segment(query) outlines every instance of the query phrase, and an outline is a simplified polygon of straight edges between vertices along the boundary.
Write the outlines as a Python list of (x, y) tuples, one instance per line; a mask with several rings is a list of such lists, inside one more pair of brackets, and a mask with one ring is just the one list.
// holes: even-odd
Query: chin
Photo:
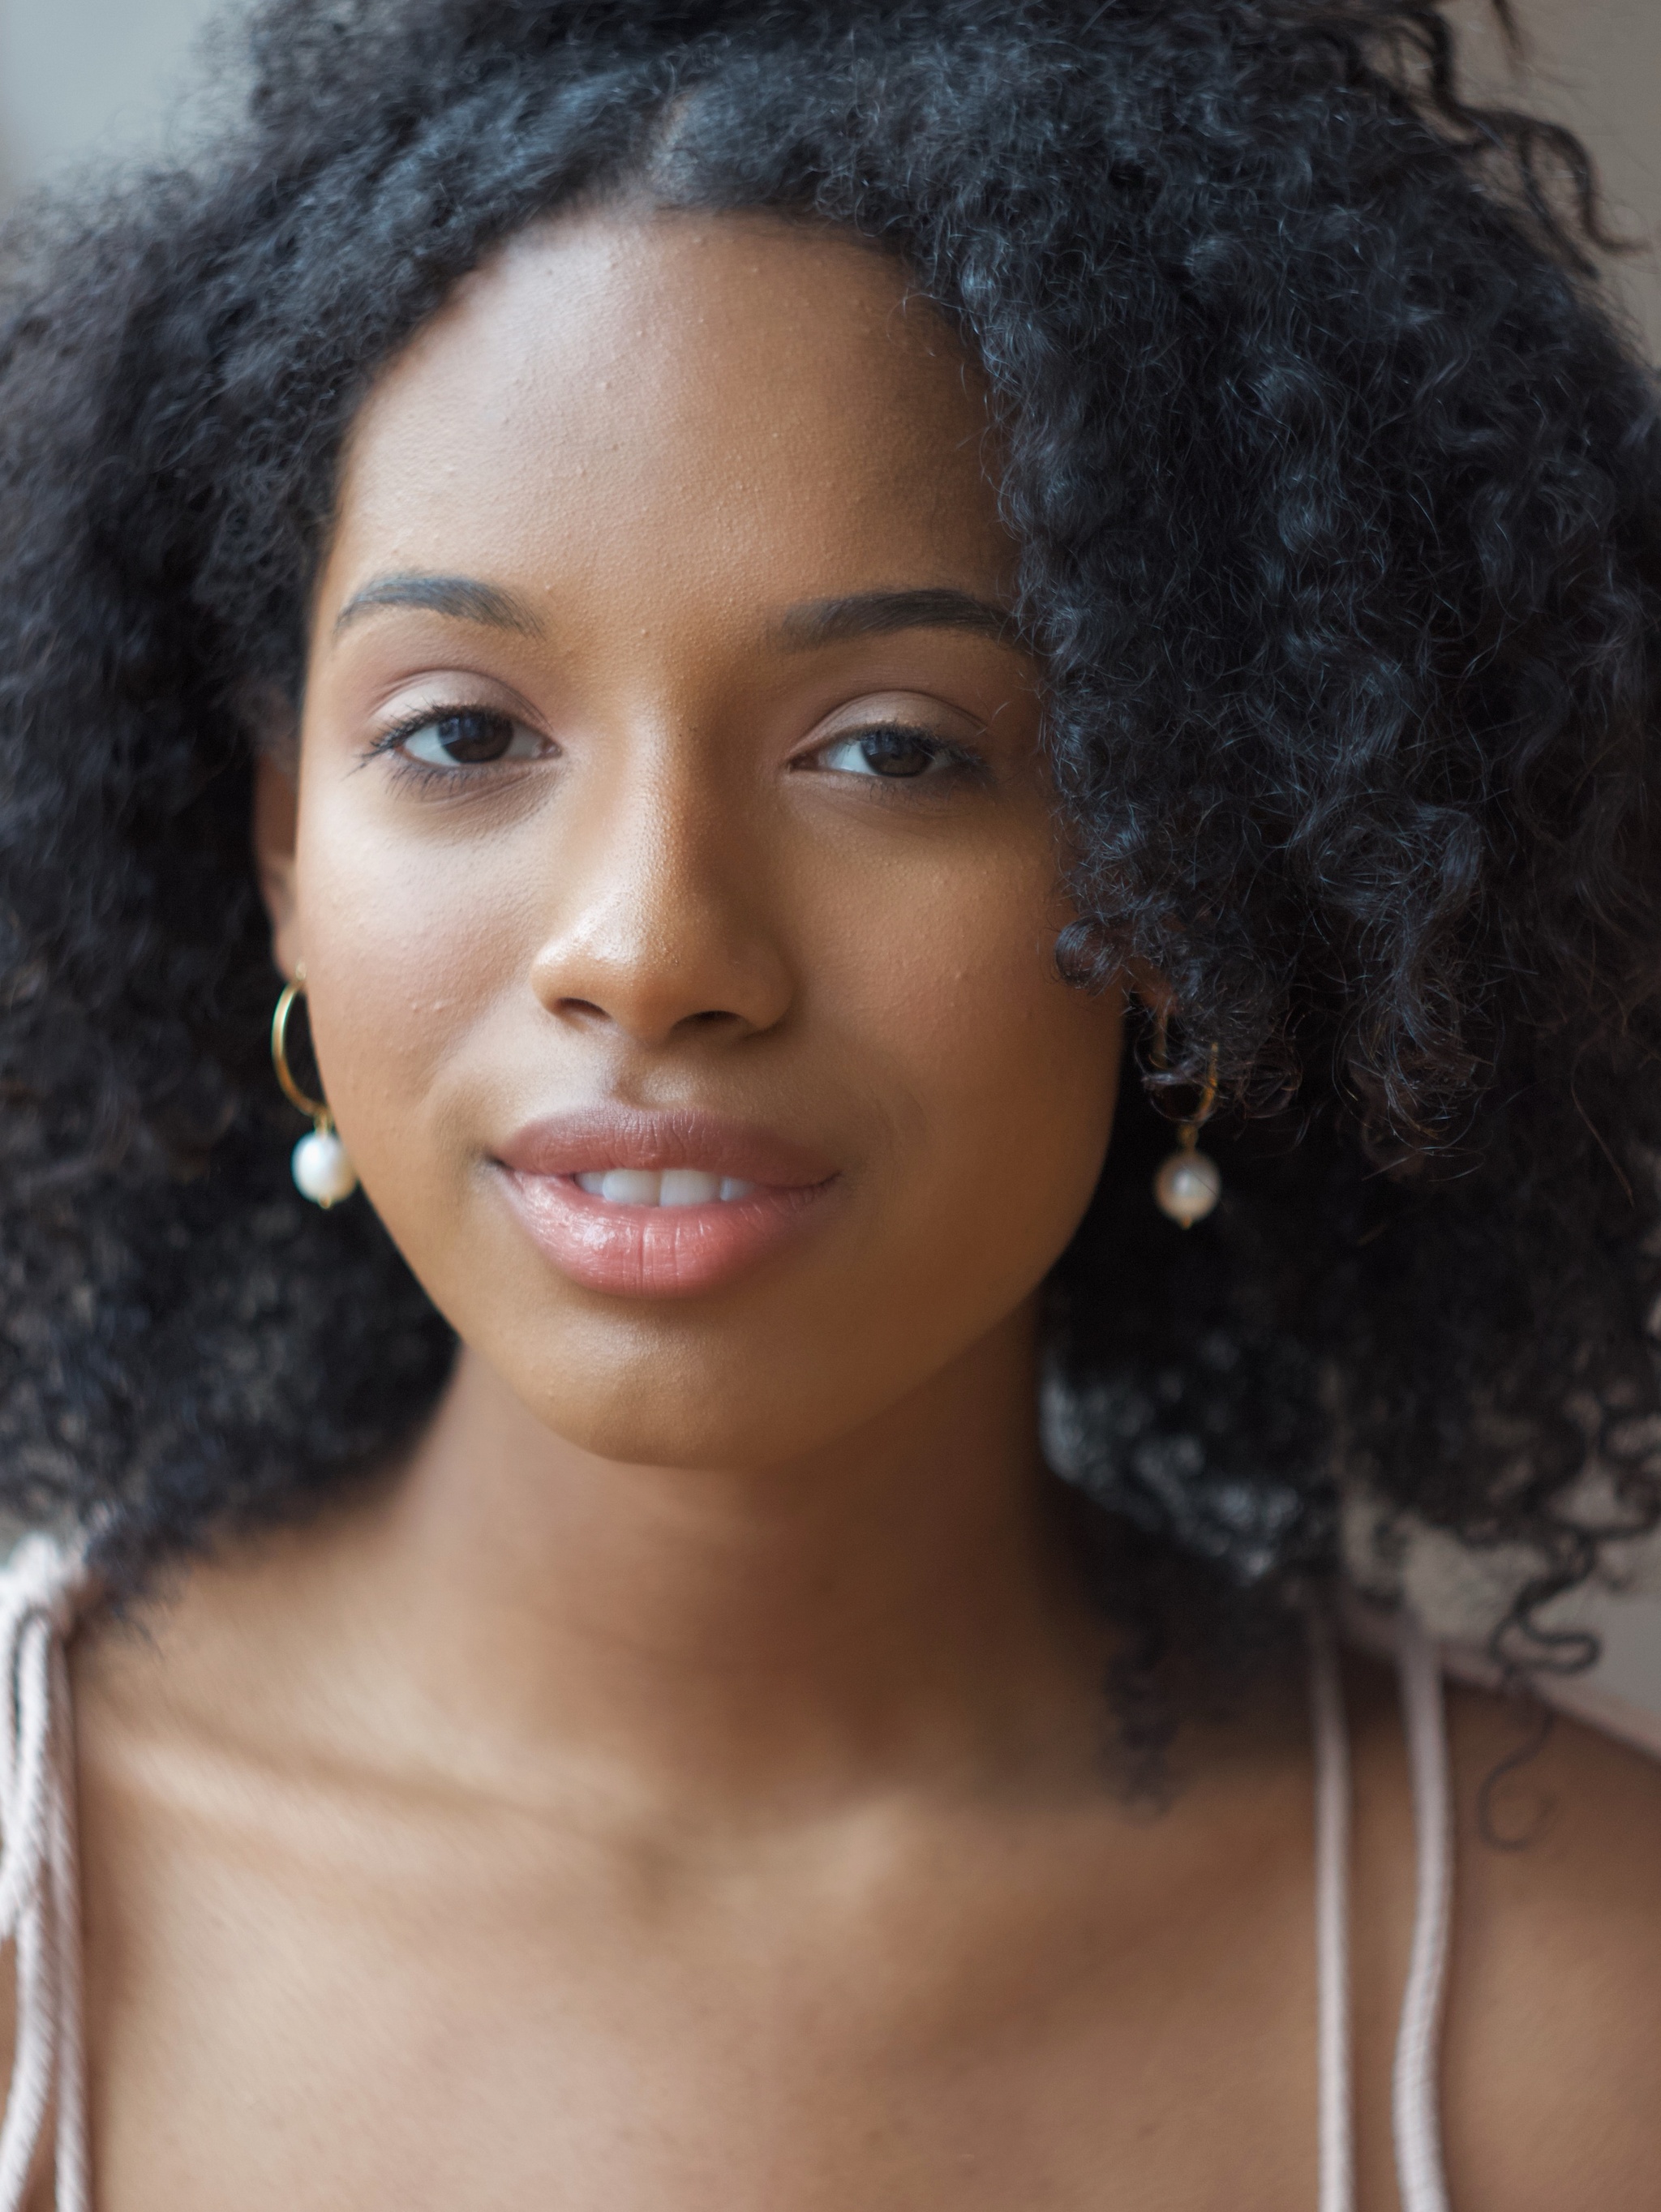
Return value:
[(585, 1453), (623, 1465), (684, 1468), (692, 1472), (759, 1468), (794, 1458), (831, 1439), (833, 1432), (804, 1421), (783, 1424), (766, 1419), (736, 1418), (695, 1390), (685, 1394), (666, 1393), (642, 1405), (638, 1393), (585, 1394), (575, 1402), (567, 1392), (550, 1393), (532, 1401), (532, 1409), (553, 1433)]
[(620, 1463), (706, 1470), (766, 1467), (805, 1455), (857, 1428), (906, 1390), (910, 1377), (893, 1379), (891, 1388), (873, 1389), (871, 1375), (843, 1371), (827, 1376), (822, 1366), (759, 1355), (753, 1343), (738, 1349), (730, 1361), (656, 1348), (609, 1362), (573, 1356), (515, 1377), (511, 1366), (501, 1369), (523, 1402), (549, 1430), (579, 1449)]

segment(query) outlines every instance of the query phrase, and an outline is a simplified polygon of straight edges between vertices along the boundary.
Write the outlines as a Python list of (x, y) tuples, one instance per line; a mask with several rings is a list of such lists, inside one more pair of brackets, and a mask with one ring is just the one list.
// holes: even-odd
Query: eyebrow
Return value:
[(408, 573), (378, 576), (354, 593), (339, 611), (332, 628), (335, 635), (376, 609), (389, 607), (411, 607), (434, 612), (455, 619), (531, 635), (540, 635), (540, 625), (532, 610), (507, 592), (479, 580), (458, 575)]
[(954, 587), (934, 587), (904, 590), (879, 590), (806, 603), (788, 611), (776, 627), (779, 637), (790, 647), (809, 648), (912, 629), (946, 629), (968, 632), (1006, 642), (1020, 643), (1019, 625), (1010, 611)]
[[(787, 611), (776, 626), (776, 635), (788, 648), (807, 649), (914, 629), (947, 629), (986, 636), (1001, 642), (1019, 641), (1017, 622), (1010, 611), (955, 587), (924, 587), (902, 590), (879, 590), (804, 603)], [(535, 635), (542, 629), (532, 611), (511, 594), (475, 578), (423, 573), (405, 573), (378, 576), (353, 594), (338, 613), (332, 629), (336, 635), (380, 607), (411, 607), (500, 629)]]

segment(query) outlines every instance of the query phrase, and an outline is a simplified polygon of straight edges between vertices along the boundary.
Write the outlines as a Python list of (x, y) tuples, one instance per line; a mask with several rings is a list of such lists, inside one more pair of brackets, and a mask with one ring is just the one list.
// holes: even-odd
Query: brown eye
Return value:
[(866, 730), (837, 740), (819, 753), (820, 763), (838, 772), (897, 780), (916, 778), (952, 759), (952, 749), (919, 732), (900, 728)]
[(439, 769), (489, 765), (508, 760), (538, 757), (544, 749), (540, 739), (506, 714), (489, 709), (470, 708), (440, 714), (403, 736), (399, 748), (409, 758), (423, 765)]

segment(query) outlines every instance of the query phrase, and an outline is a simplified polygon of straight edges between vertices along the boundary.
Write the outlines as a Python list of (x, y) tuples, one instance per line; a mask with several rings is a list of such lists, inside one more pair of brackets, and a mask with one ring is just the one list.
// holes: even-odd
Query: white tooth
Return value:
[(617, 1169), (605, 1171), (601, 1178), (600, 1194), (609, 1202), (655, 1206), (660, 1201), (660, 1176), (656, 1172)]
[(587, 1194), (598, 1196), (602, 1195), (605, 1176), (603, 1171), (579, 1172), (575, 1178), (578, 1187)]
[(754, 1183), (733, 1178), (726, 1178), (721, 1181), (720, 1188), (720, 1197), (724, 1202), (746, 1198), (752, 1194), (756, 1187)]
[(682, 1169), (664, 1171), (661, 1177), (661, 1193), (660, 1202), (664, 1206), (694, 1206), (710, 1202), (717, 1197), (721, 1188), (718, 1177), (698, 1170)]

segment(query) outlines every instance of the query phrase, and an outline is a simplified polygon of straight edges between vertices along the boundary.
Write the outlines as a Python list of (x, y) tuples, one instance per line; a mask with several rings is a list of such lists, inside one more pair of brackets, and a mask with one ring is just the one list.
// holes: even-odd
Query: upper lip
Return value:
[(515, 1173), (552, 1177), (620, 1168), (654, 1171), (684, 1167), (755, 1183), (797, 1188), (823, 1183), (837, 1172), (836, 1164), (813, 1147), (738, 1121), (691, 1109), (655, 1110), (605, 1105), (547, 1115), (523, 1125), (496, 1152), (501, 1164)]

